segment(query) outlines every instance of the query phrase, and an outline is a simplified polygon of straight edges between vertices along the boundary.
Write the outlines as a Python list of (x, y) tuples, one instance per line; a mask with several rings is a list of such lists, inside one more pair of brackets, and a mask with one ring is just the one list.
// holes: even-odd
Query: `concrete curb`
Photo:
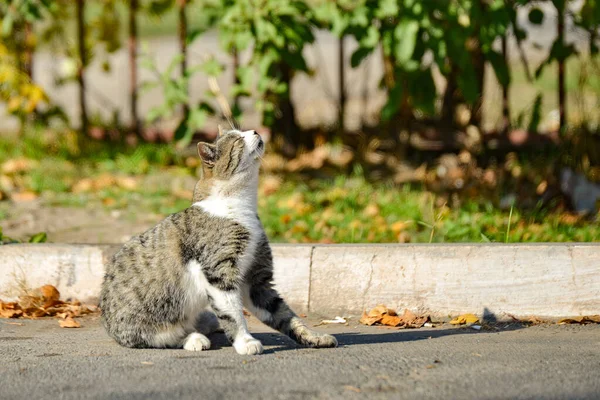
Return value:
[[(326, 315), (355, 315), (380, 303), (399, 310), (406, 308), (440, 317), (464, 313), (524, 316), (555, 317), (600, 314), (600, 244), (516, 244), (370, 245), (273, 245), (276, 287), (298, 312), (314, 312)], [(0, 246), (0, 294), (5, 297), (14, 294), (17, 282), (22, 281), (31, 288), (49, 283), (55, 285), (65, 298), (72, 297), (87, 301), (97, 300), (106, 260), (118, 249), (118, 245), (27, 244)]]

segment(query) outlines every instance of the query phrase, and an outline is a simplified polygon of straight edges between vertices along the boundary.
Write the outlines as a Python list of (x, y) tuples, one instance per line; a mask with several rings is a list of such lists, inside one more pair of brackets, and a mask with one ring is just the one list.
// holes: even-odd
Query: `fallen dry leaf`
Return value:
[(20, 308), (24, 310), (37, 309), (41, 307), (44, 302), (44, 300), (41, 294), (41, 291), (37, 290), (29, 293), (31, 294), (26, 294), (19, 296), (18, 301)]
[(117, 177), (116, 180), (117, 185), (121, 188), (128, 190), (135, 190), (137, 187), (137, 183), (136, 179), (132, 177), (123, 176), (121, 177)]
[(9, 309), (7, 310), (0, 310), (0, 317), (5, 318), (18, 318), (23, 315), (23, 311), (19, 309), (12, 309), (14, 310)]
[(0, 301), (0, 318), (17, 318), (23, 315), (23, 312), (19, 304), (15, 302), (4, 302)]
[(193, 196), (193, 191), (185, 189), (176, 189), (172, 191), (172, 193), (175, 197), (186, 200), (192, 200)]
[(533, 316), (522, 318), (518, 318), (513, 315), (509, 314), (507, 314), (512, 320), (519, 323), (535, 325), (543, 324), (549, 322), (546, 320), (544, 320), (537, 317)]
[(81, 326), (79, 322), (75, 320), (71, 317), (67, 317), (67, 318), (63, 320), (59, 320), (59, 324), (61, 328), (80, 328)]
[(348, 390), (358, 393), (362, 392), (360, 391), (362, 390), (358, 388), (350, 385), (346, 385), (345, 387), (344, 385), (344, 389)]
[(557, 323), (559, 324), (582, 324), (599, 323), (600, 325), (600, 315), (592, 315), (590, 316), (582, 316), (562, 319)]
[(379, 207), (375, 204), (373, 203), (368, 204), (363, 211), (364, 215), (368, 217), (374, 217), (380, 214), (380, 210)]
[(423, 316), (419, 317), (409, 310), (406, 310), (402, 316), (398, 316), (394, 309), (390, 309), (383, 305), (379, 305), (374, 308), (368, 313), (364, 312), (359, 322), (362, 324), (372, 326), (370, 325), (379, 324), (392, 327), (415, 328), (421, 328), (426, 322), (430, 321), (429, 316)]
[(197, 168), (201, 163), (199, 158), (190, 156), (185, 159), (185, 163), (186, 167), (191, 168)]
[(401, 221), (397, 221), (390, 226), (390, 229), (396, 234), (398, 234), (404, 230), (409, 226), (409, 222)]
[(404, 232), (400, 232), (397, 237), (399, 243), (410, 243), (411, 241), (411, 237), (408, 233)]
[(31, 191), (22, 191), (24, 192), (14, 193), (11, 196), (12, 201), (17, 202), (27, 202), (32, 201), (38, 198), (37, 194)]
[(267, 196), (277, 192), (280, 188), (282, 183), (281, 179), (275, 176), (269, 176), (265, 177), (260, 187), (263, 195)]
[(114, 185), (116, 182), (115, 183), (115, 178), (111, 175), (107, 173), (104, 173), (97, 177), (93, 182), (93, 186), (95, 190), (101, 190), (109, 187)]
[(572, 213), (563, 213), (559, 218), (559, 220), (562, 224), (567, 225), (571, 225), (571, 226), (576, 224), (582, 220), (582, 218), (580, 215)]
[(368, 315), (370, 317), (381, 316), (386, 313), (390, 315), (397, 315), (395, 311), (387, 308), (386, 306), (382, 305), (378, 305), (369, 312)]
[(45, 285), (40, 288), (40, 290), (42, 295), (45, 301), (51, 301), (49, 300), (58, 301), (60, 298), (60, 293), (57, 289), (57, 288), (52, 285)]
[(60, 293), (53, 285), (46, 285), (34, 290), (26, 290), (23, 295), (18, 297), (18, 302), (2, 302), (0, 299), (0, 318), (24, 318), (57, 317), (63, 319), (94, 313), (98, 311), (98, 307), (90, 305), (83, 305), (77, 300), (66, 302), (60, 301)]
[(2, 302), (0, 299), (0, 310), (10, 310), (19, 309), (21, 308), (19, 304), (16, 302)]
[(47, 309), (54, 307), (61, 304), (62, 303), (60, 300), (56, 299), (57, 300), (51, 299), (43, 303), (42, 308)]
[(0, 175), (0, 189), (10, 192), (14, 189), (15, 185), (12, 178), (8, 176), (4, 175)]
[(116, 201), (114, 198), (110, 197), (106, 197), (102, 199), (102, 204), (109, 207), (114, 205), (115, 203), (116, 205)]
[(84, 178), (79, 181), (72, 186), (71, 189), (72, 192), (77, 194), (80, 193), (88, 192), (92, 190), (94, 182), (91, 178)]
[(378, 322), (383, 325), (394, 327), (396, 327), (402, 324), (402, 320), (399, 316), (395, 315), (384, 314)]
[(364, 310), (362, 316), (359, 322), (362, 324), (370, 326), (375, 324), (381, 320), (381, 316), (368, 316), (368, 315)]
[(429, 322), (430, 320), (429, 316), (418, 316), (408, 310), (405, 310), (405, 313), (401, 317), (404, 322), (406, 328), (419, 328), (425, 325), (425, 323)]
[(467, 324), (474, 324), (478, 322), (479, 322), (479, 318), (476, 315), (472, 314), (463, 314), (459, 316), (450, 321), (450, 324), (458, 325)]
[(39, 162), (25, 158), (18, 158), (16, 159), (10, 159), (3, 163), (0, 168), (4, 174), (13, 174), (23, 172), (30, 170), (35, 167)]

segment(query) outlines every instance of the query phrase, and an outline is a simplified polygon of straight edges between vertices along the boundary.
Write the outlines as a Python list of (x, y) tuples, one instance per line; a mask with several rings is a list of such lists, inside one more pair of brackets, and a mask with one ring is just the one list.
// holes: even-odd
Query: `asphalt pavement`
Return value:
[[(226, 342), (222, 334), (212, 335), (213, 349), (201, 352), (178, 350), (135, 350), (120, 347), (105, 334), (97, 317), (80, 318), (82, 329), (61, 329), (56, 320), (0, 320), (0, 399), (54, 399), (107, 398), (116, 399), (159, 398), (230, 399), (330, 399), (347, 398), (432, 399), (600, 399), (600, 325), (543, 325), (528, 327), (516, 324), (496, 324), (495, 329), (479, 331), (445, 325), (434, 328), (406, 330), (359, 326), (351, 319), (348, 326), (331, 325), (319, 326), (314, 329), (334, 334), (340, 343), (340, 348), (319, 350), (299, 348), (290, 340), (250, 319), (251, 331), (265, 344), (265, 353), (258, 356), (239, 356)], [(309, 322), (314, 326), (319, 319), (310, 318)]]

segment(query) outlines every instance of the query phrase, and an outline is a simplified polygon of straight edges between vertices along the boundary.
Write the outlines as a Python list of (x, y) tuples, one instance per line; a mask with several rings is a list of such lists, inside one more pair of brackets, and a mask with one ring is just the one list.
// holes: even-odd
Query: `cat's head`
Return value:
[(198, 152), (206, 169), (210, 171), (211, 177), (220, 180), (226, 180), (238, 175), (243, 175), (250, 173), (257, 172), (260, 164), (260, 159), (264, 153), (265, 147), (263, 140), (257, 132), (253, 130), (247, 131), (231, 130), (219, 136), (214, 144), (202, 142), (198, 143)]

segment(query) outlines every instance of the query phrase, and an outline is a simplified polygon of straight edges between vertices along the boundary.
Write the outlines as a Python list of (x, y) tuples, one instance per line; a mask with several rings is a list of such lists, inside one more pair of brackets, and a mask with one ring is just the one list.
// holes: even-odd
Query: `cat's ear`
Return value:
[(217, 155), (217, 149), (215, 145), (210, 144), (203, 142), (199, 142), (197, 146), (198, 148), (198, 153), (200, 157), (204, 164), (208, 167), (213, 167), (216, 161)]

